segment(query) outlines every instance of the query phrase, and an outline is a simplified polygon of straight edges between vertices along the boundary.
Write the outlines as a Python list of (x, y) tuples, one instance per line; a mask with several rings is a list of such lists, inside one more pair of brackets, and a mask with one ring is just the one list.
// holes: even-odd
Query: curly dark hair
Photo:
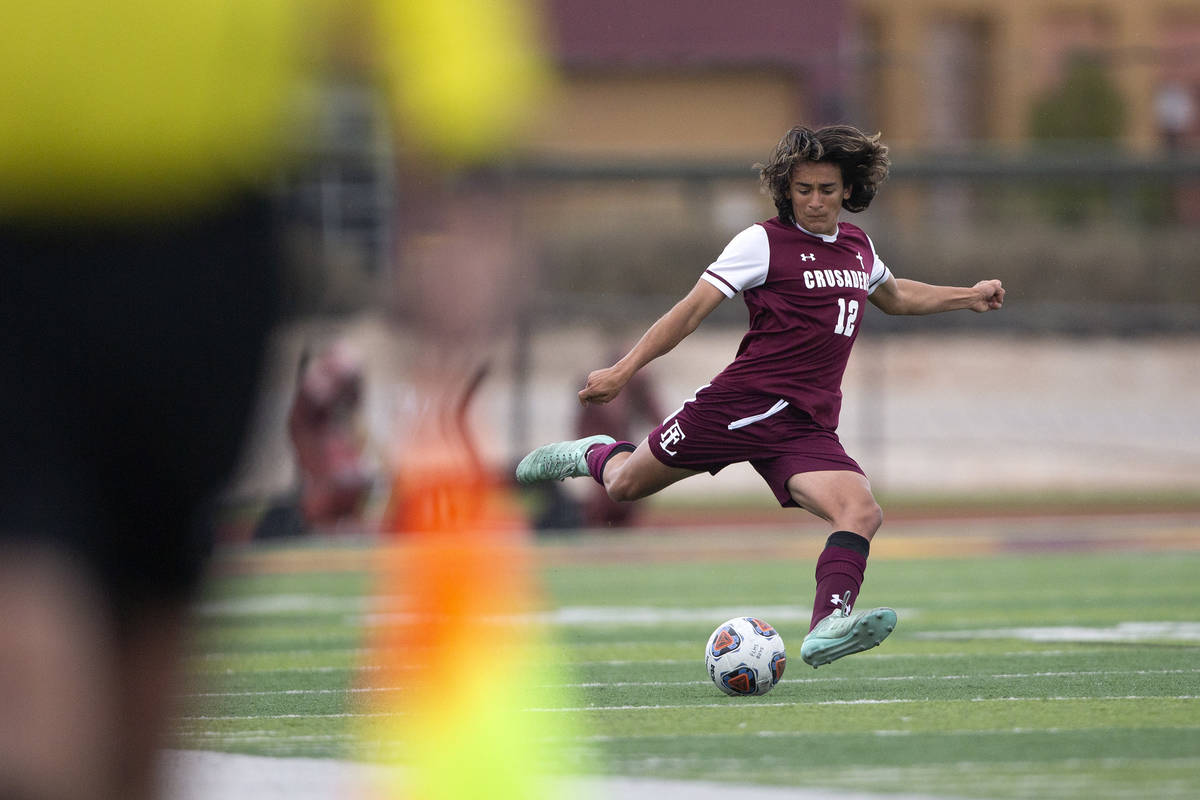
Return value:
[(800, 126), (793, 127), (780, 140), (767, 164), (756, 164), (764, 193), (771, 197), (783, 221), (793, 223), (794, 219), (789, 192), (792, 169), (801, 162), (826, 162), (835, 164), (840, 168), (844, 185), (851, 187), (850, 196), (841, 203), (847, 211), (860, 212), (867, 208), (876, 194), (879, 185), (887, 178), (890, 166), (887, 146), (881, 143), (879, 134), (870, 136), (850, 125), (831, 125), (814, 130)]

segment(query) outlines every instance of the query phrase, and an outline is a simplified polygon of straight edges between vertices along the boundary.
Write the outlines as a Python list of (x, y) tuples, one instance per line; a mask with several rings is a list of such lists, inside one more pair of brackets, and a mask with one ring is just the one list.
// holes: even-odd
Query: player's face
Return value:
[(804, 162), (793, 168), (789, 191), (794, 218), (801, 227), (813, 233), (829, 235), (835, 233), (842, 201), (850, 196), (850, 188), (843, 185), (840, 168), (833, 163), (817, 162)]

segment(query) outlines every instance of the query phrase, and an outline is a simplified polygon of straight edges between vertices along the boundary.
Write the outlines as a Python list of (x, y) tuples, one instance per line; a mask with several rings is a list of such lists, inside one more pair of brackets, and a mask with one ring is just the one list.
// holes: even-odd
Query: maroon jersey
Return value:
[(819, 424), (836, 429), (841, 405), (841, 381), (862, 320), (868, 295), (892, 275), (877, 256), (870, 238), (856, 226), (842, 221), (834, 235), (819, 235), (782, 222), (777, 217), (751, 227), (736, 236), (702, 277), (730, 297), (741, 290), (749, 313), (749, 329), (741, 341), (735, 360), (711, 381), (713, 386), (766, 397), (763, 413), (779, 411), (788, 404), (805, 411)]

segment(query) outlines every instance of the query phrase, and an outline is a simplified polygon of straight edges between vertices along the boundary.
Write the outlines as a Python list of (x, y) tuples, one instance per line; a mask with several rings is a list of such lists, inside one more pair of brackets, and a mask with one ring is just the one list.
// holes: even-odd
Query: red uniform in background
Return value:
[(288, 430), (300, 474), (300, 507), (306, 526), (328, 525), (360, 513), (369, 492), (371, 482), (362, 462), (365, 440), (359, 422), (364, 379), (362, 364), (358, 354), (346, 344), (338, 343), (302, 362), (296, 392), (288, 419)]

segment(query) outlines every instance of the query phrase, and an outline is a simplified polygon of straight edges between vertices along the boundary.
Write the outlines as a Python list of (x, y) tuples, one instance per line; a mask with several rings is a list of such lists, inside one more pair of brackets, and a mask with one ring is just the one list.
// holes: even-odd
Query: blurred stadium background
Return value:
[[(1003, 313), (894, 320), (872, 312), (847, 376), (842, 435), (885, 496), (992, 498), (1031, 494), (1194, 506), (1200, 501), (1200, 437), (1192, 408), (1200, 386), (1200, 112), (1200, 8), (1187, 0), (1080, 0), (1067, 5), (1017, 0), (692, 3), (682, 14), (677, 3), (545, 0), (542, 26), (556, 81), (520, 149), (488, 169), (518, 235), (511, 322), (492, 332), (478, 357), (490, 370), (471, 412), (481, 451), (500, 475), (531, 445), (575, 435), (575, 391), (588, 370), (604, 365), (688, 289), (736, 231), (773, 213), (752, 169), (789, 125), (845, 121), (880, 132), (893, 151), (893, 176), (861, 223), (897, 275), (951, 284), (999, 276), (1009, 291)], [(363, 353), (366, 383), (362, 425), (381, 488), (405, 418), (415, 348), (412, 282), (418, 268), (397, 244), (412, 234), (411, 176), (396, 175), (404, 146), (372, 85), (349, 71), (313, 87), (321, 124), (302, 144), (305, 168), (279, 181), (295, 258), (287, 326), (280, 330), (249, 454), (230, 490), (235, 507), (254, 510), (292, 490), (296, 477), (285, 426), (300, 351), (341, 338)], [(744, 310), (739, 301), (725, 304), (701, 331), (648, 371), (661, 404), (670, 410), (729, 361), (745, 326)], [(718, 480), (683, 484), (648, 504), (770, 502), (751, 472), (731, 469)]]

